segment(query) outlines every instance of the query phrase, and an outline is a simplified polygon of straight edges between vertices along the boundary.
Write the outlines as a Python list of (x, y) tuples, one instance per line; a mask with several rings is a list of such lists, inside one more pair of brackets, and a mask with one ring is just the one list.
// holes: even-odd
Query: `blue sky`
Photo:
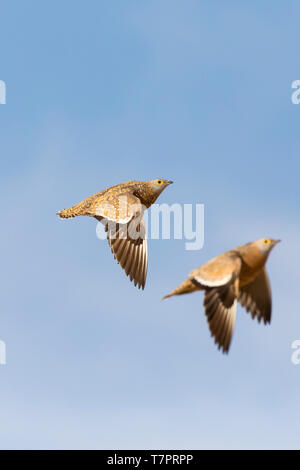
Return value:
[[(2, 1), (0, 78), (7, 84), (7, 105), (0, 105), (1, 192), (2, 224), (0, 339), (7, 344), (7, 366), (0, 366), (0, 448), (32, 448), (142, 448), (299, 448), (300, 420), (299, 400), (300, 366), (291, 364), (291, 342), (300, 338), (298, 288), (299, 244), (299, 133), (300, 107), (291, 103), (291, 82), (300, 78), (299, 47), (299, 2), (237, 1), (77, 1)], [(114, 261), (106, 242), (96, 239), (94, 220), (85, 218), (60, 222), (55, 213), (108, 186), (132, 179), (163, 177), (175, 181), (160, 197), (160, 202), (205, 203), (205, 247), (199, 252), (184, 250), (184, 240), (149, 240), (149, 275), (145, 292), (137, 291)], [(183, 280), (188, 272), (223, 251), (266, 235), (284, 240), (273, 252), (268, 263), (273, 295), (273, 318), (270, 328), (257, 324), (239, 307), (235, 333), (229, 356), (222, 356), (211, 340), (204, 316), (201, 293), (160, 302), (160, 298)]]

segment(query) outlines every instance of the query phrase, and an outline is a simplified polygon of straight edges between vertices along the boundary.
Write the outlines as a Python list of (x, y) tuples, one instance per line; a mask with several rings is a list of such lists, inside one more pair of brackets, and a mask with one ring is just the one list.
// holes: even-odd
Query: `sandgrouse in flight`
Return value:
[(91, 196), (76, 205), (64, 210), (58, 212), (60, 219), (71, 218), (78, 216), (91, 216), (102, 222), (105, 226), (110, 247), (116, 260), (130, 277), (131, 281), (140, 288), (144, 289), (146, 280), (148, 260), (147, 245), (143, 212), (153, 204), (161, 193), (173, 181), (159, 179), (144, 182), (140, 181), (131, 181), (113, 186)]
[(268, 276), (265, 268), (265, 264), (272, 249), (280, 240), (265, 238), (238, 247), (216, 257), (199, 268), (192, 271), (187, 279), (163, 299), (176, 295), (191, 293), (198, 290), (204, 290), (204, 308), (211, 334), (223, 352), (228, 353), (235, 324), (237, 300), (251, 314), (252, 318), (257, 317), (259, 323), (263, 318), (264, 324), (271, 323), (271, 291)]

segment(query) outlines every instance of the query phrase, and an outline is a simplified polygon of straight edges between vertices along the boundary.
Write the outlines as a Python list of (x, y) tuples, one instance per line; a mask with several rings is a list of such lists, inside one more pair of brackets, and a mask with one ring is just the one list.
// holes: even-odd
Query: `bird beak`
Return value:
[(278, 240), (274, 240), (273, 242), (274, 246), (278, 244), (278, 243), (282, 241), (279, 239)]
[(168, 186), (169, 185), (173, 184), (173, 181), (167, 180), (165, 180), (165, 182)]

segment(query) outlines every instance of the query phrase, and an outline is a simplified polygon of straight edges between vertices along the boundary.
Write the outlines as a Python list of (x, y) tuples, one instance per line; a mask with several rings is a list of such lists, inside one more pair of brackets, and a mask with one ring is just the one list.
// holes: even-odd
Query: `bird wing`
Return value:
[(113, 194), (109, 193), (106, 197), (101, 199), (93, 208), (93, 212), (91, 215), (102, 217), (107, 220), (121, 224), (127, 224), (138, 213), (142, 213), (143, 209), (142, 205), (140, 201), (137, 197), (130, 193), (117, 193)]
[(205, 313), (211, 334), (215, 338), (215, 342), (222, 351), (228, 353), (235, 325), (236, 309), (239, 285), (239, 275), (241, 267), (241, 260), (237, 255), (231, 254), (225, 254), (219, 256), (200, 268), (194, 271), (190, 275), (190, 279), (197, 285), (205, 289), (204, 302)]
[(144, 289), (146, 281), (148, 262), (148, 253), (145, 226), (143, 215), (143, 208), (140, 200), (131, 194), (124, 194), (116, 200), (111, 199), (109, 203), (99, 205), (97, 209), (98, 214), (94, 217), (105, 225), (108, 241), (115, 258), (132, 282), (140, 288)]
[(257, 277), (249, 284), (240, 288), (240, 293), (238, 299), (241, 304), (246, 310), (246, 311), (251, 313), (252, 318), (258, 317), (257, 318), (259, 322), (263, 319), (265, 324), (270, 323), (271, 319), (272, 300), (270, 284), (269, 280), (268, 275), (264, 267)]
[(199, 268), (194, 270), (190, 273), (189, 278), (193, 280), (200, 287), (216, 287), (223, 286), (228, 283), (229, 283), (232, 278), (234, 273), (240, 271), (241, 263), (240, 258), (235, 254), (229, 252), (218, 256), (205, 264)]

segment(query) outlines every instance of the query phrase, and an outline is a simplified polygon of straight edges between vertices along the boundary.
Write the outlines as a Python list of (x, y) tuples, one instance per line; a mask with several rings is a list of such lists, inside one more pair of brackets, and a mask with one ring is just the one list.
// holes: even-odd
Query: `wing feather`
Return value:
[(269, 280), (268, 275), (264, 267), (257, 277), (249, 284), (240, 288), (240, 293), (238, 299), (240, 303), (251, 315), (253, 319), (256, 317), (259, 323), (263, 319), (264, 323), (266, 324), (271, 322), (272, 300), (270, 284)]

